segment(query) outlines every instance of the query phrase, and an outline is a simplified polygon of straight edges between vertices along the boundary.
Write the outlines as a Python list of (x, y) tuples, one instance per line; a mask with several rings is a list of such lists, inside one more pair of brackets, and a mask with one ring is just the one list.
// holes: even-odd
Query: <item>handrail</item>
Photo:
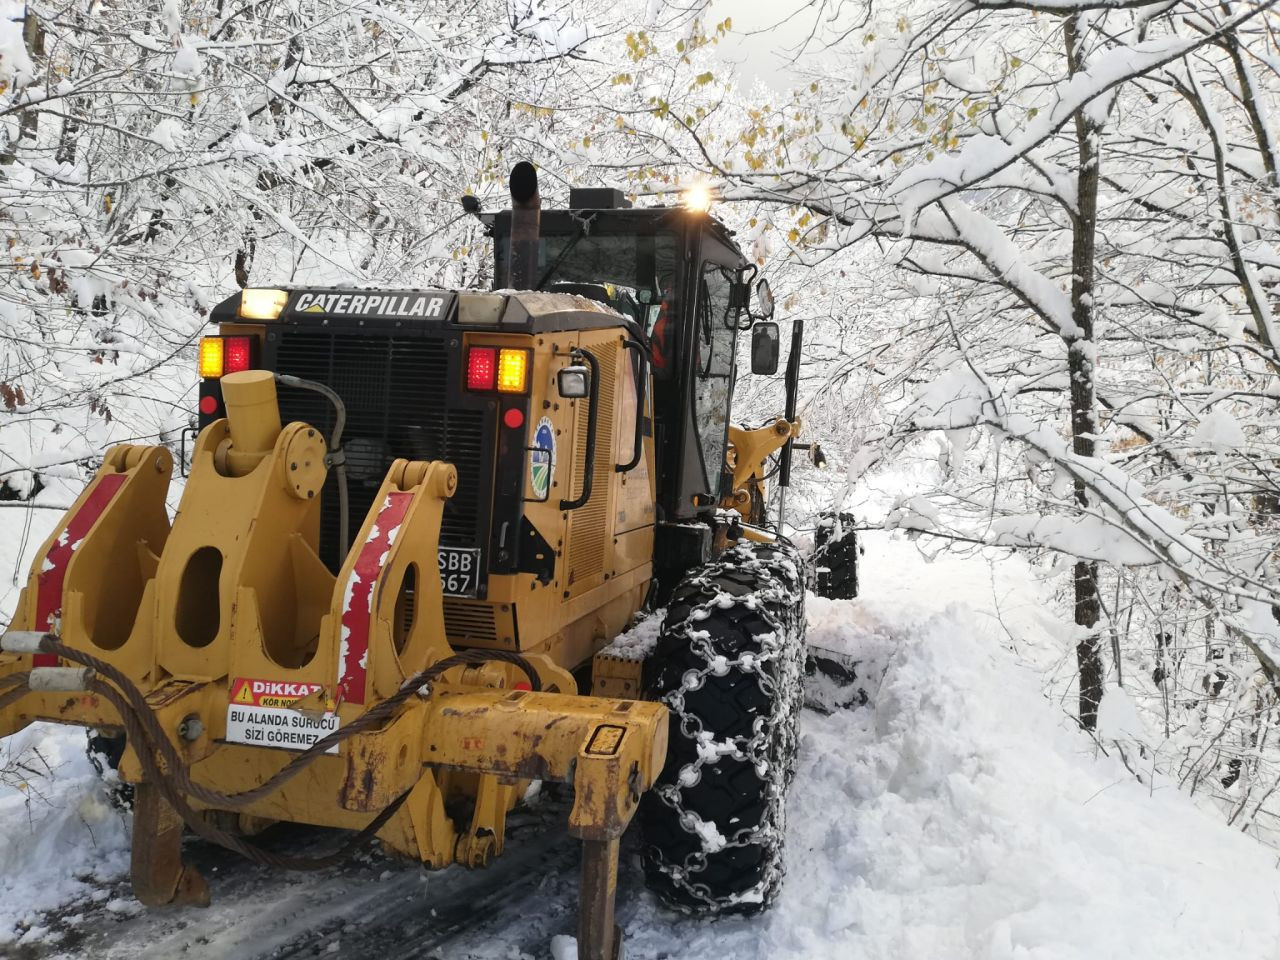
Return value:
[(632, 460), (625, 464), (615, 464), (615, 471), (619, 473), (629, 472), (639, 464), (643, 454), (643, 433), (649, 358), (648, 353), (641, 343), (625, 338), (622, 342), (624, 348), (634, 351), (640, 361), (636, 376), (636, 405), (634, 443)]
[(576, 361), (585, 361), (590, 370), (590, 381), (588, 393), (588, 421), (582, 487), (579, 496), (573, 500), (561, 500), (560, 509), (565, 511), (578, 509), (588, 502), (592, 493), (597, 434), (599, 381), (599, 362), (591, 352), (574, 346), (571, 351), (571, 357)]

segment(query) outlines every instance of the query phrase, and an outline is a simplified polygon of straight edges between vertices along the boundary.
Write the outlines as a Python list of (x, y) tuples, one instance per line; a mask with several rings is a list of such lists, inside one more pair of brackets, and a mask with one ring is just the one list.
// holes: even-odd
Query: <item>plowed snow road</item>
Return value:
[[(282, 874), (244, 862), (232, 854), (195, 840), (188, 843), (187, 854), (210, 881), (212, 907), (120, 912), (117, 901), (67, 913), (71, 923), (54, 923), (65, 931), (58, 955), (123, 960), (258, 960), (328, 956), (377, 958), (381, 960), (449, 960), (466, 954), (469, 944), (499, 943), (536, 954), (544, 949), (552, 934), (572, 932), (577, 889), (578, 844), (563, 832), (568, 807), (553, 801), (514, 819), (505, 855), (486, 871), (456, 868), (430, 873), (412, 864), (372, 854), (343, 867), (312, 873)], [(315, 829), (278, 828), (261, 838), (270, 848), (318, 853), (333, 845), (338, 835)], [(44, 960), (50, 956), (47, 944), (14, 948), (13, 957), (23, 960)], [(127, 887), (122, 884), (118, 895), (128, 897)]]

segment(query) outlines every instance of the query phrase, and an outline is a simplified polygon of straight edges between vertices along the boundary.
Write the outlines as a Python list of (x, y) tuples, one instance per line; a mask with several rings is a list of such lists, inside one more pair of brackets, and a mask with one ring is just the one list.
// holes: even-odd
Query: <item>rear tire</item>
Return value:
[(853, 514), (848, 513), (823, 514), (815, 531), (814, 563), (816, 575), (814, 591), (817, 595), (832, 599), (856, 599), (859, 592), (858, 558), (861, 551), (858, 543)]
[(742, 542), (676, 587), (656, 647), (645, 663), (646, 698), (663, 702), (671, 710), (668, 757), (655, 787), (642, 798), (639, 815), (643, 838), (643, 859), (647, 885), (667, 904), (689, 913), (752, 913), (766, 908), (780, 889), (784, 871), (785, 793), (794, 774), (804, 655), (803, 568), (799, 555), (788, 543), (756, 544)]

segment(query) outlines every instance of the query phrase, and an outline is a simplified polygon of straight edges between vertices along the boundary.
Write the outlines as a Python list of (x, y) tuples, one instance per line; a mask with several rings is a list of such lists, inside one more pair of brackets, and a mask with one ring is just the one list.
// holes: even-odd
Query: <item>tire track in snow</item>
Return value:
[[(46, 943), (33, 945), (35, 954), (13, 953), (14, 960), (94, 957), (103, 960), (283, 960), (329, 956), (386, 960), (464, 960), (466, 944), (492, 947), (493, 939), (535, 953), (543, 953), (552, 934), (572, 932), (576, 907), (579, 843), (566, 833), (567, 805), (557, 802), (512, 814), (505, 853), (485, 869), (470, 870), (457, 865), (441, 871), (426, 871), (414, 863), (374, 853), (314, 874), (271, 871), (203, 842), (189, 842), (185, 854), (207, 876), (213, 900), (211, 908), (165, 908), (122, 913), (105, 902), (66, 910), (54, 921), (64, 934), (55, 952)], [(274, 829), (261, 840), (268, 848), (316, 854), (334, 845), (335, 832), (290, 825)], [(112, 894), (129, 901), (127, 884), (113, 885)]]

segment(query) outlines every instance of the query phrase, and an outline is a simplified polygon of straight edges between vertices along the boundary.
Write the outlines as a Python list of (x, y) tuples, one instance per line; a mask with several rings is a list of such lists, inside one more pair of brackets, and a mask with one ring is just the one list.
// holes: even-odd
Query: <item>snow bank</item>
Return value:
[[(109, 803), (107, 790), (86, 755), (85, 729), (40, 723), (0, 741), (0, 957), (9, 943), (57, 943), (58, 932), (50, 929), (51, 915), (40, 915), (83, 899), (105, 900), (113, 895), (106, 885), (127, 875), (129, 818)], [(61, 515), (57, 510), (8, 508), (0, 511), (0, 541), (8, 544), (0, 587), (0, 629), (9, 622), (32, 557)]]
[[(789, 810), (789, 877), (777, 907), (763, 917), (706, 924), (671, 920), (649, 900), (629, 923), (629, 949), (639, 956), (813, 958), (857, 957), (861, 960), (1092, 960), (1099, 957), (1273, 959), (1280, 928), (1280, 885), (1269, 850), (1224, 827), (1165, 782), (1149, 792), (1114, 761), (1096, 757), (1092, 744), (1042, 696), (1040, 676), (1006, 647), (989, 612), (992, 595), (1009, 595), (1000, 573), (983, 584), (985, 563), (950, 560), (934, 572), (918, 560), (910, 571), (899, 543), (886, 549), (868, 544), (867, 601), (811, 602), (810, 642), (867, 654), (877, 676), (867, 676), (871, 705), (827, 716), (805, 713), (800, 767)], [(1032, 611), (1014, 595), (1006, 613), (1026, 640), (1038, 623)], [(1124, 695), (1112, 693), (1105, 704), (1109, 721), (1124, 726)], [(950, 601), (966, 594), (978, 611)], [(920, 598), (909, 607), (896, 602), (904, 594)]]
[(86, 756), (84, 729), (37, 723), (0, 742), (0, 898), (0, 955), (6, 943), (57, 940), (46, 928), (50, 918), (39, 914), (86, 898), (98, 901), (111, 896), (106, 884), (124, 875), (129, 865), (128, 818), (109, 802), (106, 787)]

